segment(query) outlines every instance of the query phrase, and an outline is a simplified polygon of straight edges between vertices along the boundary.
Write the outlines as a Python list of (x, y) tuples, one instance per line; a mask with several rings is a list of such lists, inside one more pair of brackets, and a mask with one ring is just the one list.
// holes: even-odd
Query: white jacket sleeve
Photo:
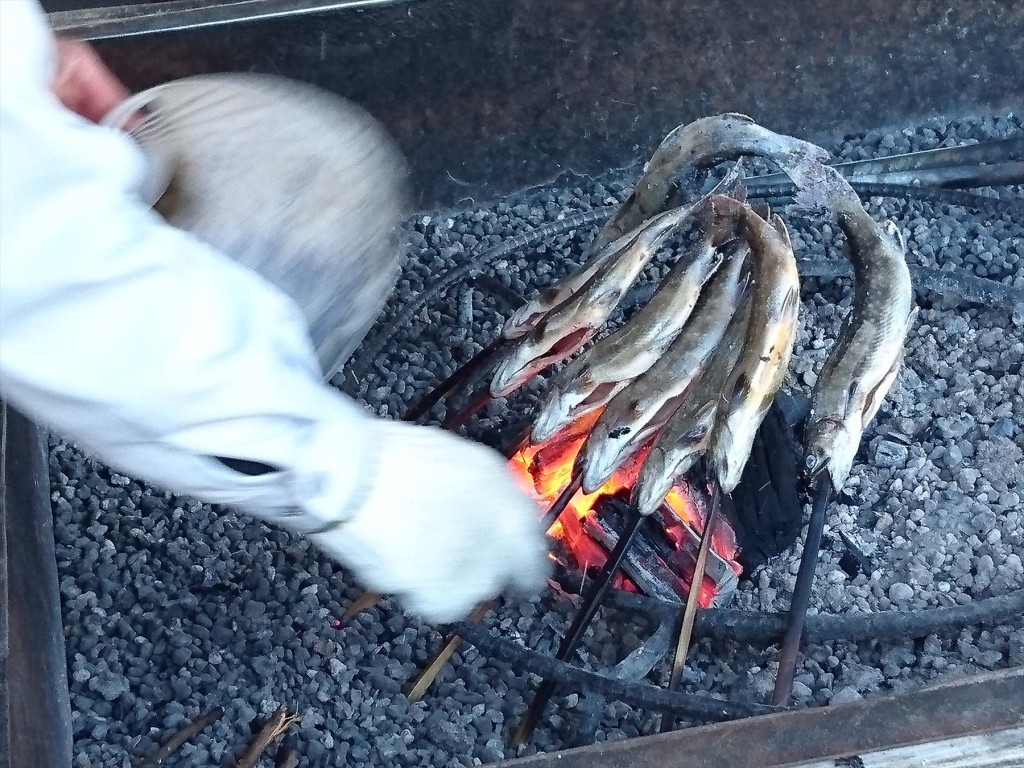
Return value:
[[(82, 119), (64, 108), (47, 89), (54, 68), (52, 36), (39, 6), (27, 0), (3, 0), (0, 9), (0, 395), (24, 412), (72, 439), (121, 471), (208, 502), (235, 505), (298, 531), (317, 530), (346, 517), (363, 501), (365, 480), (373, 473), (370, 417), (324, 384), (299, 308), (270, 283), (161, 220), (132, 193), (142, 183), (146, 160), (130, 139)], [(257, 475), (234, 470), (232, 460), (253, 462), (272, 468)]]

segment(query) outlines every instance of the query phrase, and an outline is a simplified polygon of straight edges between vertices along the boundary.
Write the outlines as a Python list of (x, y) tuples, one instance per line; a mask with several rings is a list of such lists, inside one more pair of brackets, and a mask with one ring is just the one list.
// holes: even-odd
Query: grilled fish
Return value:
[(673, 194), (676, 180), (684, 169), (691, 167), (699, 169), (712, 166), (724, 160), (735, 159), (744, 155), (756, 155), (772, 160), (799, 185), (804, 183), (806, 173), (816, 165), (828, 161), (830, 155), (824, 149), (808, 142), (775, 133), (757, 124), (750, 118), (740, 114), (727, 113), (700, 119), (676, 128), (663, 140), (646, 166), (643, 174), (630, 195), (598, 235), (595, 244), (600, 245), (612, 242), (633, 229), (652, 215), (662, 210)]
[(769, 223), (748, 206), (729, 197), (717, 196), (712, 201), (715, 210), (724, 216), (735, 219), (742, 235), (749, 243), (753, 254), (754, 288), (751, 300), (750, 320), (742, 354), (724, 391), (725, 402), (719, 411), (709, 447), (710, 463), (724, 493), (731, 493), (738, 482), (750, 452), (755, 434), (783, 380), (791, 357), (796, 336), (800, 297), (797, 267), (791, 243), (784, 224), (776, 214)]
[(841, 488), (850, 472), (863, 430), (874, 417), (893, 382), (902, 363), (905, 340), (916, 313), (910, 274), (905, 258), (905, 244), (902, 234), (891, 220), (880, 226), (865, 210), (849, 184), (835, 170), (827, 169), (823, 184), (825, 205), (836, 214), (839, 226), (847, 236), (855, 280), (855, 294), (852, 308), (844, 321), (839, 338), (823, 366), (815, 385), (806, 431), (805, 465), (811, 479), (827, 470), (835, 489)]
[(556, 284), (536, 298), (530, 300), (516, 311), (505, 323), (502, 330), (502, 336), (510, 340), (522, 337), (535, 327), (542, 317), (556, 307), (569, 299), (577, 292), (628, 243), (618, 242), (605, 247), (592, 258), (585, 262), (581, 268)]
[[(502, 330), (503, 337), (510, 340), (523, 337), (539, 324), (542, 319), (556, 308), (567, 302), (583, 288), (600, 272), (608, 268), (608, 262), (624, 251), (636, 235), (636, 230), (642, 225), (647, 226), (644, 220), (638, 220), (636, 227), (611, 239), (603, 238), (600, 234), (588, 248), (588, 252), (592, 254), (578, 270), (559, 282), (540, 296), (529, 301), (513, 314), (506, 322)], [(715, 194), (733, 192), (742, 176), (740, 163), (736, 163), (725, 175), (712, 191), (693, 204), (694, 209)], [(663, 206), (657, 213), (666, 210), (668, 206)], [(682, 210), (681, 206), (670, 210)]]
[(673, 486), (687, 474), (707, 448), (718, 413), (724, 402), (723, 391), (740, 357), (747, 332), (750, 313), (749, 298), (733, 318), (727, 331), (704, 373), (694, 384), (684, 403), (669, 420), (659, 434), (646, 458), (637, 482), (633, 489), (633, 500), (642, 515), (651, 514), (657, 509)]
[(713, 241), (714, 235), (708, 231), (675, 265), (655, 295), (626, 325), (601, 341), (565, 369), (552, 383), (551, 392), (536, 421), (532, 434), (533, 443), (543, 442), (563, 426), (581, 416), (603, 406), (634, 379), (649, 369), (678, 335), (691, 315), (703, 286), (719, 267), (722, 258)]
[(582, 476), (582, 486), (585, 493), (595, 492), (667, 421), (684, 400), (691, 385), (705, 368), (726, 331), (748, 287), (744, 266), (750, 249), (744, 241), (734, 241), (723, 246), (723, 263), (704, 291), (687, 325), (657, 362), (611, 400), (602, 413), (577, 457), (576, 470)]

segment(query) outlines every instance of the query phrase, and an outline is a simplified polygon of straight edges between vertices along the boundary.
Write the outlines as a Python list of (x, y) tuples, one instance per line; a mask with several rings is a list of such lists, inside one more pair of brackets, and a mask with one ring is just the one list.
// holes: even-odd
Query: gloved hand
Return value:
[(405, 607), (432, 623), (460, 620), (480, 601), (497, 596), (506, 586), (519, 593), (535, 592), (542, 587), (551, 567), (536, 505), (517, 486), (500, 456), (490, 449), (433, 427), (415, 426), (398, 422), (372, 420), (369, 452), (376, 455), (375, 466), (369, 468), (365, 499), (351, 518), (322, 533), (309, 534), (313, 544), (351, 569), (369, 589), (396, 596)]

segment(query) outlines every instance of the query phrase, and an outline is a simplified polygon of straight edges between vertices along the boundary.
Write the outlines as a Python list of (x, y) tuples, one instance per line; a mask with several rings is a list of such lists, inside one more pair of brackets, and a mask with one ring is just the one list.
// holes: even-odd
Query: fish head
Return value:
[(646, 458), (639, 478), (634, 487), (633, 499), (641, 514), (648, 515), (656, 511), (670, 491), (693, 467), (702, 454), (706, 441), (690, 439), (669, 448), (654, 447)]
[(598, 490), (608, 482), (614, 474), (642, 445), (645, 438), (649, 436), (651, 429), (639, 425), (609, 424), (598, 423), (591, 432), (585, 444), (579, 453), (577, 469), (582, 477), (582, 488), (584, 493), (589, 494)]
[(534, 371), (531, 365), (533, 359), (530, 353), (530, 348), (524, 343), (519, 343), (514, 346), (505, 357), (499, 361), (495, 369), (490, 386), (490, 393), (495, 398), (507, 396), (531, 378)]
[(851, 429), (842, 421), (832, 418), (824, 418), (813, 423), (808, 429), (805, 442), (804, 467), (806, 475), (812, 483), (825, 471), (829, 474), (837, 491), (842, 486), (850, 472), (858, 444)]
[(631, 500), (641, 515), (649, 515), (656, 511), (671, 489), (674, 483), (674, 478), (667, 466), (666, 459), (666, 453), (663, 449), (656, 446), (651, 451), (645, 460), (639, 477), (633, 488)]
[(750, 454), (754, 435), (759, 424), (749, 413), (749, 408), (742, 408), (728, 413), (723, 423), (719, 425), (711, 439), (710, 456), (710, 467), (724, 494), (730, 494), (738, 484)]
[(572, 390), (564, 391), (558, 387), (553, 388), (534, 423), (531, 435), (532, 444), (538, 445), (548, 440), (571, 420), (572, 407), (575, 403), (572, 397)]

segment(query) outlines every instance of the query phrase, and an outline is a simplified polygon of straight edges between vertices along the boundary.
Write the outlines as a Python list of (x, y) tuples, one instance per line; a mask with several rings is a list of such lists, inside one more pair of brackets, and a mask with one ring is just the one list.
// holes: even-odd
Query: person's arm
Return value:
[[(312, 541), (355, 569), (368, 586), (401, 595), (412, 608), (431, 619), (454, 618), (510, 581), (535, 587), (544, 570), (543, 548), (529, 503), (518, 493), (497, 457), (477, 446), (433, 430), (379, 421), (320, 381), (321, 374), (299, 309), (273, 285), (157, 217), (133, 194), (145, 172), (143, 156), (128, 138), (73, 114), (52, 94), (53, 40), (35, 3), (17, 1), (0, 3), (0, 394), (19, 409), (74, 440), (122, 472), (210, 502), (234, 505), (298, 532), (313, 533)], [(387, 489), (389, 473), (421, 479), (422, 487)]]

